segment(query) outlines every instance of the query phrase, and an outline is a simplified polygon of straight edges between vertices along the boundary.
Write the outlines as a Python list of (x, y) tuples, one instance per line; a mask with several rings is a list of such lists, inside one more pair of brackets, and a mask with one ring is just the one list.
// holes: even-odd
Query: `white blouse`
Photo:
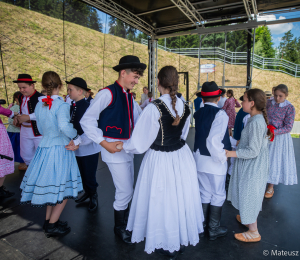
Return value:
[[(123, 148), (126, 153), (142, 154), (148, 150), (155, 140), (158, 134), (160, 127), (159, 119), (160, 117), (160, 113), (155, 105), (154, 106), (151, 102), (143, 111), (134, 129), (131, 139), (126, 143), (124, 143)], [(167, 106), (169, 110), (175, 118), (176, 114), (172, 107), (170, 94), (163, 94), (160, 98)], [(176, 97), (177, 99), (175, 107), (178, 112), (178, 116), (182, 116), (184, 109), (184, 102), (180, 98)], [(181, 138), (184, 140), (186, 140), (189, 131), (190, 119), (190, 115), (186, 120), (182, 133)]]

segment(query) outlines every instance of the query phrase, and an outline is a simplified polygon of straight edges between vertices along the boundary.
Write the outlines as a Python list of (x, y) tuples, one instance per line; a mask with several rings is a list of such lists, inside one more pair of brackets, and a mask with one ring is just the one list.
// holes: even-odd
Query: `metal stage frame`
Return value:
[[(255, 33), (255, 27), (269, 25), (296, 22), (300, 21), (300, 17), (291, 19), (286, 19), (271, 21), (260, 21), (256, 18), (266, 15), (300, 11), (300, 4), (299, 0), (236, 0), (145, 0), (141, 1), (131, 0), (80, 0), (110, 15), (119, 19), (149, 36), (148, 47), (149, 55), (148, 78), (149, 90), (153, 92), (155, 99), (158, 95), (157, 88), (157, 75), (158, 71), (157, 58), (157, 39), (186, 35), (199, 35), (200, 39), (199, 50), (199, 64), (200, 62), (201, 41), (209, 34), (242, 30), (248, 30), (247, 59), (247, 77), (245, 86), (239, 87), (248, 89), (252, 87), (252, 77), (254, 57)], [(229, 87), (225, 85), (225, 57), (224, 63), (222, 83), (223, 87)], [(198, 85), (198, 90), (200, 87), (200, 66), (199, 66)], [(253, 45), (253, 53), (250, 52)], [(225, 47), (226, 45), (226, 36), (225, 38)]]

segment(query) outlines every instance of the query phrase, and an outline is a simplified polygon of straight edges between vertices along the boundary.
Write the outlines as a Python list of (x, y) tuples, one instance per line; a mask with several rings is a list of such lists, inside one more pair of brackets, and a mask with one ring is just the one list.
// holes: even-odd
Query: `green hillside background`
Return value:
[[(32, 11), (8, 4), (0, 2), (0, 34), (2, 46), (4, 66), (8, 91), (9, 101), (11, 102), (13, 93), (18, 90), (16, 84), (12, 83), (19, 73), (30, 73), (37, 82), (36, 86), (37, 90), (41, 90), (41, 78), (44, 72), (50, 70), (56, 71), (63, 80), (77, 76), (84, 78), (95, 94), (100, 89), (114, 82), (119, 75), (111, 68), (117, 64), (122, 56), (130, 54), (137, 55), (143, 63), (148, 64), (148, 47), (144, 45), (115, 36), (102, 33), (67, 21), (63, 28), (63, 21)], [(296, 120), (300, 120), (300, 104), (298, 100), (300, 96), (300, 79), (278, 72), (264, 71), (253, 68), (253, 87), (266, 91), (281, 83), (286, 84), (289, 88), (290, 93), (288, 98), (296, 108)], [(166, 65), (173, 65), (180, 71), (189, 71), (190, 100), (194, 100), (198, 79), (198, 59), (168, 52), (158, 49), (158, 70)], [(226, 86), (244, 86), (246, 82), (246, 66), (226, 64)], [(208, 81), (215, 80), (218, 85), (222, 86), (223, 63), (216, 61), (216, 72), (209, 74)], [(148, 71), (146, 70), (138, 85), (134, 89), (139, 100), (142, 93), (142, 88), (148, 85)], [(2, 73), (0, 79), (0, 98), (6, 98)], [(186, 97), (183, 77), (180, 77), (179, 91)], [(235, 97), (243, 95), (244, 89), (234, 89)], [(201, 85), (206, 79), (206, 74), (201, 74)], [(65, 55), (64, 57), (63, 29), (65, 33)], [(202, 59), (201, 64), (213, 63), (214, 62)], [(61, 94), (66, 94), (66, 85)], [(66, 60), (66, 71), (64, 60)]]

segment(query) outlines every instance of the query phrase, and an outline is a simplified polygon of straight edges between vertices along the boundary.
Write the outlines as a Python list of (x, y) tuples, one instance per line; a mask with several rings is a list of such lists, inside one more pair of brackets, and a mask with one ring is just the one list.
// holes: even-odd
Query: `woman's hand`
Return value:
[(69, 144), (64, 147), (68, 150), (75, 151), (79, 149), (79, 145), (75, 146), (77, 145), (75, 145), (73, 140), (71, 140)]
[[(103, 141), (99, 144), (109, 152), (112, 153), (120, 152), (121, 151), (123, 146), (123, 142), (119, 141), (115, 142), (108, 142), (104, 140), (105, 141)], [(117, 145), (119, 148), (121, 144), (121, 149), (117, 148)]]
[(236, 144), (237, 147), (240, 141), (239, 139)]

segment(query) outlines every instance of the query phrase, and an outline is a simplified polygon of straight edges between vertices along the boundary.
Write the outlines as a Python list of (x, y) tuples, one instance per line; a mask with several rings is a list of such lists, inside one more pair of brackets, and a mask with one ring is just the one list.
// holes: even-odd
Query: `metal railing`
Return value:
[[(265, 58), (261, 56), (254, 54), (253, 67), (258, 69), (270, 71), (275, 71), (284, 73), (294, 77), (300, 77), (300, 64), (296, 64), (289, 61), (283, 59), (271, 58)], [(201, 59), (216, 60), (224, 62), (224, 55), (225, 57), (225, 63), (233, 65), (247, 65), (247, 52), (232, 52), (218, 47), (210, 47), (208, 48), (201, 48), (200, 53)], [(163, 46), (158, 44), (157, 47), (159, 49), (178, 54), (182, 55), (191, 56), (199, 58), (199, 48), (167, 48)], [(148, 46), (148, 41), (143, 39), (142, 38), (141, 43)]]

